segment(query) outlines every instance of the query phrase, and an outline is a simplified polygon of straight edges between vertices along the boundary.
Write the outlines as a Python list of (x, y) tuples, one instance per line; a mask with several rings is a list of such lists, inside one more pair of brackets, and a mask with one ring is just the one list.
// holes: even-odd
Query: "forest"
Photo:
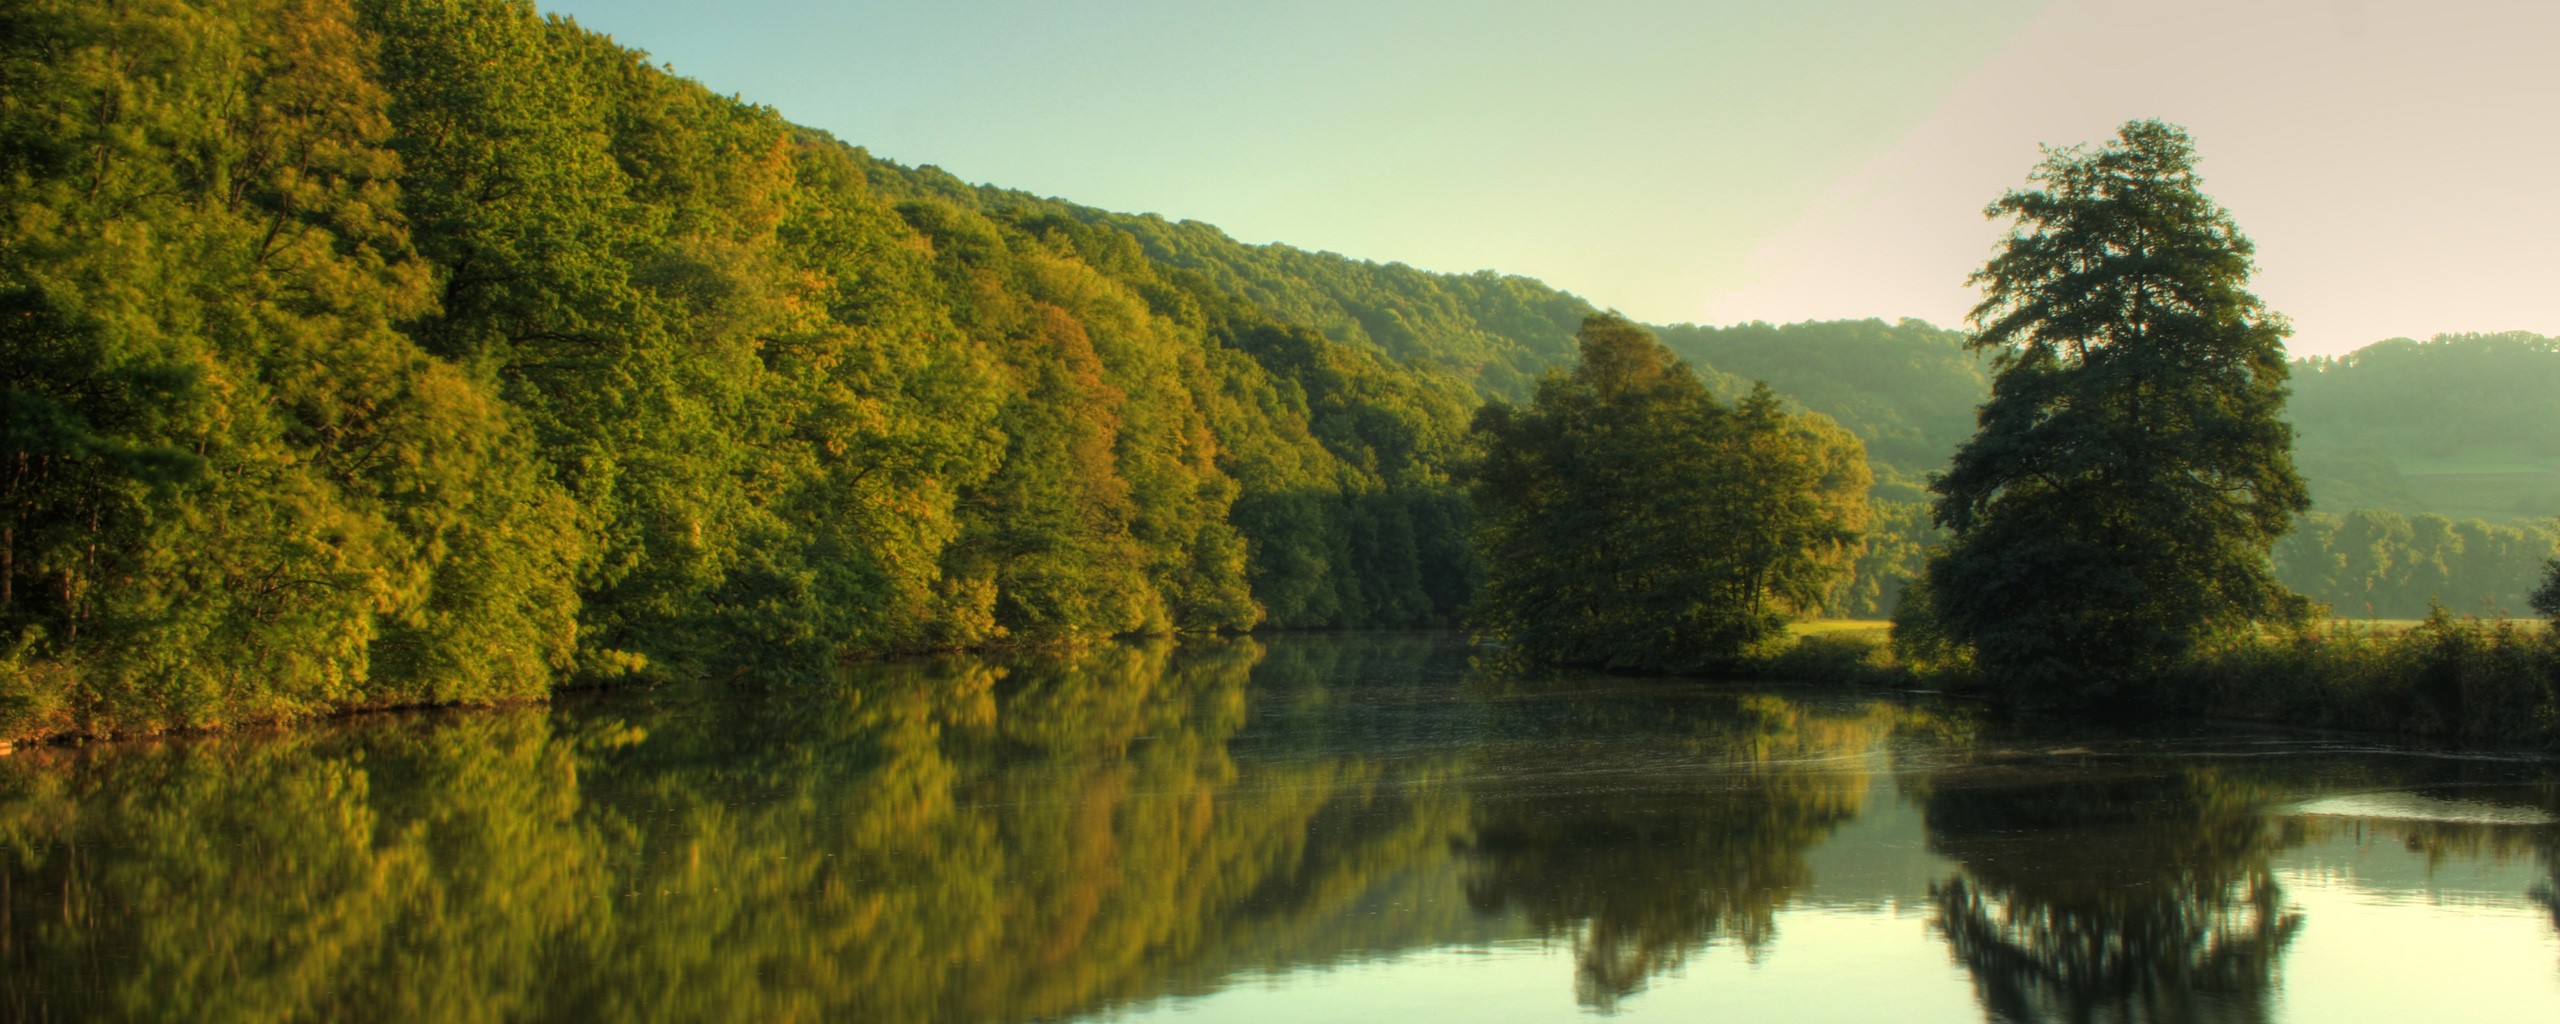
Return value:
[[(1068, 207), (895, 166), (668, 73), (608, 40), (509, 0), (11, 3), (7, 36), (0, 338), (10, 453), (0, 529), (0, 713), (11, 731), (202, 726), (355, 707), (539, 697), (556, 685), (651, 673), (783, 681), (827, 675), (845, 658), (1137, 632), (1446, 624), (1467, 595), (1466, 504), (1448, 480), (1480, 382), (1510, 379), (1478, 317), (1569, 341), (1581, 303), (1511, 278), (1444, 278), (1329, 259), (1330, 278), (1255, 292), (1216, 266), (1152, 257), (1136, 235)], [(1323, 332), (1336, 315), (1371, 327), (1342, 341)]]
[[(1232, 239), (1210, 225), (1110, 213), (895, 164), (692, 81), (522, 0), (7, 0), (0, 11), (0, 413), (0, 735), (206, 727), (357, 708), (538, 698), (561, 686), (681, 676), (780, 683), (826, 677), (854, 658), (1140, 633), (1454, 625), (1477, 600), (1487, 443), (1508, 429), (1478, 416), (1565, 385), (1606, 313), (1521, 276), (1444, 274)], [(2502, 334), (2394, 342), (2294, 367), (2303, 464), (2318, 508), (2276, 557), (2283, 580), (2346, 615), (2517, 608), (2557, 542), (2546, 522), (2560, 446), (2539, 409), (2560, 359), (2551, 339)], [(1701, 386), (1676, 404), (1743, 437), (1807, 438), (1795, 456), (1757, 467), (1825, 510), (1794, 536), (1812, 559), (1751, 591), (1763, 634), (1769, 614), (1883, 617), (1946, 535), (1933, 524), (1928, 483), (1970, 433), (1993, 372), (1958, 330), (1873, 321), (1653, 329), (1666, 364)], [(2398, 430), (2375, 410), (2419, 410), (2451, 389), (2486, 389), (2476, 427)], [(1746, 472), (1699, 454), (1702, 475)]]

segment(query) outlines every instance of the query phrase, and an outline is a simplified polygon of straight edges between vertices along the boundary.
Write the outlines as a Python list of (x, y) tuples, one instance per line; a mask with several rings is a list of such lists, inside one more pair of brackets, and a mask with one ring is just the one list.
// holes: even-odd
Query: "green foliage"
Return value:
[(165, 0), (113, 5), (16, 0), (0, 47), (1, 376), (0, 733), (195, 727), (369, 705), (536, 698), (561, 679), (633, 673), (815, 680), (852, 657), (1132, 632), (1446, 623), (1473, 591), (1465, 499), (1449, 482), (1477, 382), (1536, 369), (1535, 345), (1581, 303), (1515, 278), (1455, 277), (1237, 245), (1212, 231), (1108, 215), (895, 167), (683, 79), (520, 0)]
[(2560, 530), (2547, 523), (2502, 525), (2478, 520), (2453, 521), (2430, 514), (2407, 517), (2391, 511), (2362, 509), (2338, 517), (2314, 511), (2273, 547), (2274, 571), (2286, 585), (2346, 617), (2421, 618), (2438, 606), (2498, 618), (2526, 609), (2550, 559), (2560, 554)]
[[(1270, 316), (1191, 273), (1155, 264), (1118, 228), (1088, 224), (1069, 205), (998, 190), (962, 188), (936, 173), (873, 163), (870, 174), (884, 192), (912, 194), (898, 210), (927, 234), (944, 260), (966, 259), (973, 284), (955, 314), (974, 330), (1031, 335), (1013, 364), (1024, 372), (1062, 352), (1082, 365), (1062, 377), (1022, 380), (1013, 393), (1049, 396), (1015, 405), (1016, 415), (1052, 418), (1007, 428), (1016, 445), (997, 484), (1027, 487), (983, 506), (1010, 525), (962, 536), (964, 571), (996, 575), (999, 593), (1037, 595), (1020, 571), (1060, 585), (1085, 586), (1130, 563), (1100, 549), (1072, 555), (1067, 537), (1079, 524), (1127, 522), (1141, 548), (1170, 549), (1146, 569), (1119, 569), (1130, 604), (1105, 596), (1001, 604), (998, 627), (1015, 636), (1095, 630), (1089, 622), (1062, 629), (1041, 608), (1072, 608), (1089, 599), (1119, 609), (1120, 629), (1147, 628), (1160, 604), (1176, 628), (1426, 625), (1449, 622), (1471, 591), (1463, 500), (1448, 483), (1445, 468), (1460, 455), (1469, 394), (1454, 378), (1404, 366)], [(1122, 472), (1156, 452), (1180, 456), (1127, 480), (1125, 521), (1112, 493), (1088, 492), (1088, 514), (1050, 516), (1048, 529), (1027, 526), (1055, 495), (1112, 481), (1105, 456)], [(1037, 328), (1002, 327), (1028, 317), (1001, 297), (1018, 289), (1045, 302)], [(1023, 275), (1014, 289), (985, 286), (997, 274)], [(1172, 524), (1208, 522), (1188, 540)], [(1055, 553), (1057, 571), (1036, 568)]]
[(1852, 619), (1879, 619), (1891, 617), (1902, 604), (1907, 589), (1924, 575), (1931, 553), (1945, 544), (1946, 534), (1932, 521), (1928, 504), (1871, 498), (1871, 514), (1862, 549), (1845, 584), (1836, 589), (1822, 610), (1826, 617)]
[(1809, 683), (1865, 687), (1907, 687), (1915, 677), (1895, 655), (1882, 628), (1802, 633), (1745, 667), (1749, 677), (1789, 683)]
[(568, 662), (574, 630), (567, 569), (584, 555), (567, 500), (528, 457), (517, 415), (484, 383), (427, 353), (394, 326), (431, 306), (430, 273), (397, 209), (388, 96), (368, 75), (370, 46), (342, 2), (13, 3), (1, 62), (8, 171), (0, 180), (0, 364), (5, 364), (6, 477), (0, 537), (0, 626), (17, 650), (3, 672), (40, 718), (0, 722), (11, 733), (106, 721), (132, 728), (206, 724), (371, 704), (537, 696)]
[(2227, 717), (2515, 744), (2560, 745), (2560, 649), (2550, 631), (2512, 621), (2457, 618), (2438, 610), (2412, 629), (2345, 624), (2272, 635), (2233, 637), (2204, 647), (2164, 681), (2162, 698), (2177, 710)]
[[(1481, 398), (1525, 399), (1542, 373), (1573, 358), (1576, 327), (1595, 310), (1586, 301), (1527, 278), (1484, 272), (1465, 275), (1432, 274), (1397, 263), (1378, 264), (1278, 245), (1249, 246), (1237, 243), (1209, 224), (1120, 214), (1051, 202), (1055, 214), (1135, 239), (1143, 258), (1197, 282), (1191, 290), (1234, 297), (1272, 320), (1311, 327), (1327, 339), (1401, 365), (1425, 369), (1461, 380)], [(932, 172), (916, 172), (933, 180), (919, 185), (953, 191), (958, 183)], [(1037, 202), (1020, 194), (981, 190), (981, 195), (1007, 202)]]
[(2283, 420), (2285, 324), (2245, 289), (2252, 248), (2226, 214), (2199, 190), (2190, 140), (2174, 126), (2145, 121), (2125, 124), (2115, 141), (2099, 148), (2051, 151), (2030, 177), (2037, 187), (2008, 192), (1986, 212), (2015, 219), (2005, 246), (1972, 279), (1985, 288), (1974, 345), (1998, 352), (1992, 397), (1979, 413), (1980, 428), (1937, 482), (1936, 520), (1954, 534), (1948, 550), (1928, 568), (1931, 605), (1939, 630), (1973, 652), (1974, 662), (1995, 684), (2037, 700), (2102, 699), (2129, 680), (2156, 677), (2206, 636), (2297, 613), (2268, 568), (2268, 549), (2308, 502), (2289, 456), (2291, 431)]
[(1550, 373), (1525, 411), (1496, 402), (1479, 412), (1475, 427), (1487, 450), (1473, 482), (1486, 576), (1478, 610), (1481, 625), (1534, 657), (1569, 664), (1678, 670), (1731, 661), (1778, 636), (1791, 616), (1812, 612), (1828, 599), (1856, 557), (1866, 518), (1867, 469), (1856, 439), (1821, 417), (1785, 413), (1765, 387), (1732, 407), (1717, 401), (1695, 375), (1647, 332), (1615, 316), (1594, 316), (1581, 331), (1582, 360), (1571, 374)]

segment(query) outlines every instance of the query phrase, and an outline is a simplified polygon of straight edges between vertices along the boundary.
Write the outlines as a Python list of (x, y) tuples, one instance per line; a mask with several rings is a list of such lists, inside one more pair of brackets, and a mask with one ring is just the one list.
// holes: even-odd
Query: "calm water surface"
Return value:
[(1071, 655), (867, 666), (840, 686), (760, 696), (658, 691), (507, 712), (387, 717), (265, 735), (23, 752), (0, 760), (0, 1018), (32, 1020), (553, 1020), (1208, 1021), (1685, 1019), (1967, 1021), (2560, 1021), (2560, 767), (2545, 759), (2423, 752), (2359, 739), (2218, 729), (2101, 734), (1980, 721), (1959, 708), (1622, 678), (1525, 676), (1486, 665), (1445, 636), (1379, 635), (1106, 647)]

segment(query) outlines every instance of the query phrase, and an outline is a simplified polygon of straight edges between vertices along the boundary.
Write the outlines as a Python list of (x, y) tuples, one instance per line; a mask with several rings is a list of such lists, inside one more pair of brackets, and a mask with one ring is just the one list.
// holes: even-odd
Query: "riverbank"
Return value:
[[(2335, 620), (2298, 633), (2277, 633), (2216, 645), (2130, 703), (2159, 715), (2284, 724), (2486, 744), (2560, 749), (2560, 637), (2539, 621), (2440, 617), (2423, 620)], [(1883, 620), (1820, 620), (1796, 624), (1784, 645), (1730, 670), (1734, 676), (1778, 684), (1806, 683), (1892, 691), (1920, 690), (1999, 701), (1963, 661), (1897, 649)], [(544, 695), (484, 701), (435, 700), (357, 703), (273, 713), (214, 723), (183, 723), (79, 715), (61, 703), (27, 699), (44, 691), (27, 666), (0, 666), (0, 699), (0, 752), (50, 743), (161, 735), (236, 732), (391, 712), (535, 705), (558, 693), (616, 688), (596, 681), (559, 686)], [(1003, 645), (978, 652), (987, 655), (1021, 654), (1023, 645)]]
[[(2274, 632), (2212, 644), (2128, 703), (2166, 716), (2255, 721), (2500, 745), (2560, 748), (2560, 640), (2545, 623), (2527, 620), (2439, 616), (2421, 620), (2335, 620), (2296, 632)], [(1790, 642), (1746, 667), (1757, 678), (1994, 696), (1963, 660), (1898, 648), (1882, 623), (1819, 623), (1798, 629)]]

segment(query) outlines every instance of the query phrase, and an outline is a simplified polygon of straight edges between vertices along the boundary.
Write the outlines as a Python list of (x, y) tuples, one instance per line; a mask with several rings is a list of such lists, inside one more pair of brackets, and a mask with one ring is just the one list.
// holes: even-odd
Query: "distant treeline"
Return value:
[(2274, 546), (2277, 577), (2294, 590), (2330, 606), (2334, 615), (2351, 618), (2422, 618), (2439, 608), (2454, 614), (2499, 617), (2531, 615), (2530, 596), (2544, 582), (2546, 561), (2560, 556), (2560, 530), (2546, 524), (2501, 525), (2474, 519), (2455, 521), (2429, 513), (2411, 517), (2384, 510), (2359, 510), (2343, 516), (2314, 512)]

